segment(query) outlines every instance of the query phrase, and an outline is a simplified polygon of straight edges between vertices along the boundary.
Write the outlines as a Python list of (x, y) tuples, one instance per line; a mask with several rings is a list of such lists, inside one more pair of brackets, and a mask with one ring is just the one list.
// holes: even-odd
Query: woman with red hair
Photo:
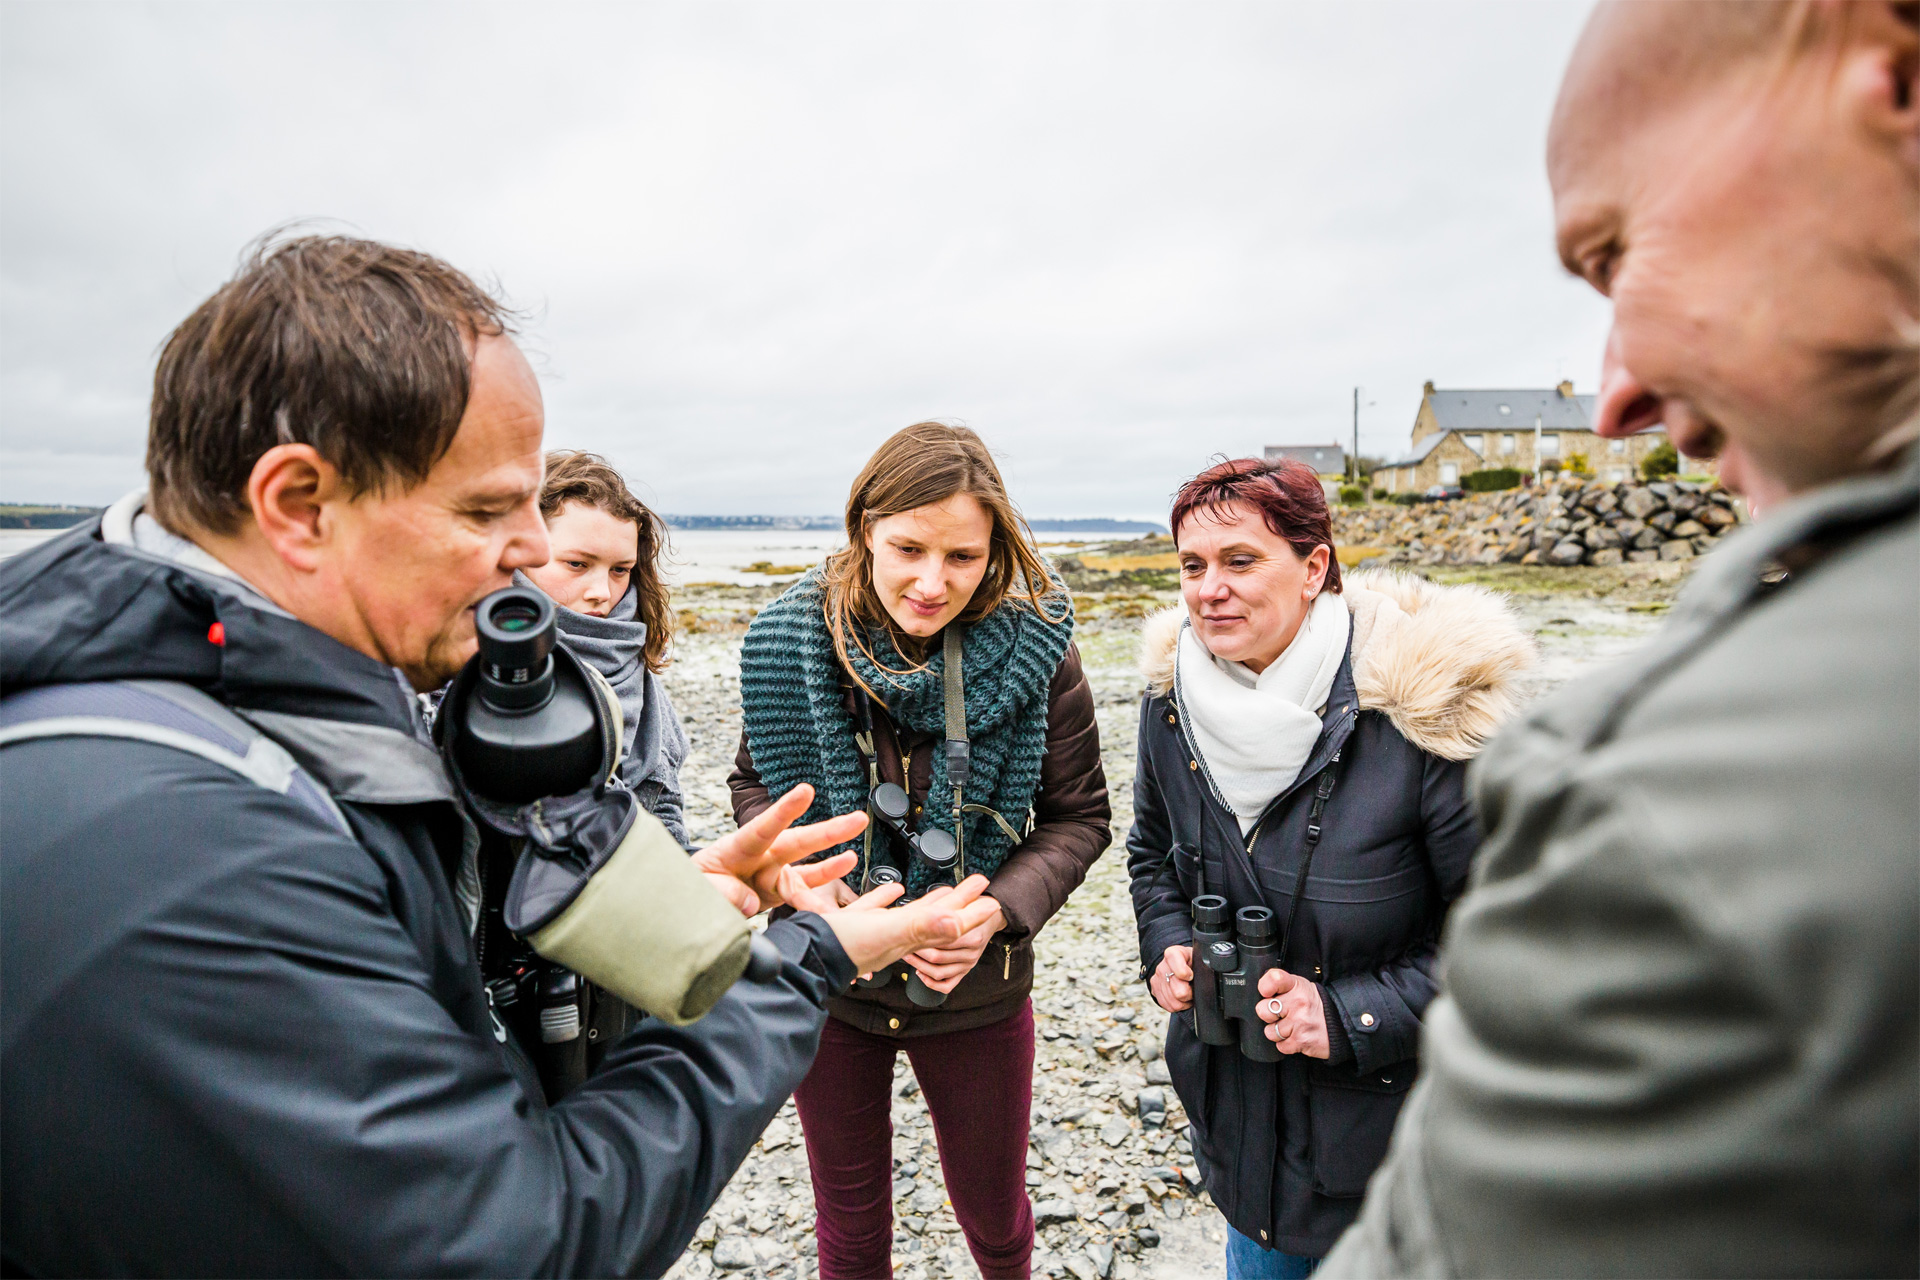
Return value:
[(1181, 487), (1171, 511), (1184, 603), (1148, 622), (1129, 863), (1144, 966), (1154, 999), (1171, 1014), (1166, 1063), (1191, 1120), (1194, 1158), (1230, 1227), (1226, 1255), (1230, 1278), (1307, 1276), (1354, 1217), (1415, 1072), (1421, 1017), (1436, 988), (1437, 943), (1448, 905), (1462, 892), (1478, 837), (1464, 793), (1465, 762), (1514, 705), (1513, 678), (1531, 661), (1531, 642), (1497, 598), (1476, 587), (1441, 588), (1417, 579), (1357, 574), (1343, 582), (1322, 484), (1305, 465), (1244, 460), (1219, 463)]

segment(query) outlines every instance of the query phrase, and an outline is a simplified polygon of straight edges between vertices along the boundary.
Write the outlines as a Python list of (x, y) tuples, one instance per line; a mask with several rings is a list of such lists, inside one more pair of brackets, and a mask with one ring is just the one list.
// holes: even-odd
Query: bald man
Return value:
[(1486, 750), (1470, 780), (1487, 843), (1446, 937), (1447, 992), (1428, 1010), (1422, 1072), (1357, 1223), (1325, 1261), (1321, 1276), (1557, 1275), (1916, 1275), (1920, 1259), (1920, 537), (1915, 435), (1920, 426), (1920, 5), (1909, 3), (1637, 3), (1598, 8), (1573, 57), (1552, 122), (1548, 156), (1562, 261), (1614, 302), (1596, 429), (1614, 437), (1662, 423), (1687, 455), (1719, 454), (1723, 480), (1746, 493), (1760, 519), (1703, 563), (1663, 632), (1629, 663), (1545, 699)]

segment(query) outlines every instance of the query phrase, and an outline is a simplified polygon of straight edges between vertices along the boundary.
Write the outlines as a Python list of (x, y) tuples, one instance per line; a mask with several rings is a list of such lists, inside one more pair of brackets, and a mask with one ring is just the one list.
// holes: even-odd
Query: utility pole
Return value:
[(1352, 435), (1352, 450), (1350, 466), (1351, 483), (1358, 485), (1360, 483), (1358, 441), (1359, 396), (1361, 391), (1360, 386), (1355, 386), (1353, 390)]

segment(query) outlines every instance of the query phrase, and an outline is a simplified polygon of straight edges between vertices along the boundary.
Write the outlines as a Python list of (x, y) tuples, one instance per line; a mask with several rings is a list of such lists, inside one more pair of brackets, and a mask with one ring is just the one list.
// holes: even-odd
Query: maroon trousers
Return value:
[(897, 1040), (866, 1033), (829, 1017), (811, 1070), (794, 1095), (806, 1142), (816, 1205), (816, 1231), (820, 1280), (872, 1280), (891, 1276), (892, 1215), (891, 1092), (896, 1051), (904, 1046), (928, 1107), (953, 1208), (976, 1263), (986, 1280), (1028, 1277), (1035, 1230), (1025, 1179), (1034, 1056), (1034, 1020), (1030, 1001), (1016, 1015), (996, 1024), (954, 1033)]

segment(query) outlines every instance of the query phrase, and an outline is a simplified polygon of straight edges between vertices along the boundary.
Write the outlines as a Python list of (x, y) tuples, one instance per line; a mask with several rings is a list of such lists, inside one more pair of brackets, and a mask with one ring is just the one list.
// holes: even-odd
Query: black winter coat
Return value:
[[(612, 1048), (594, 1079), (549, 1108), (512, 1040), (491, 1015), (455, 882), (465, 826), (450, 798), (405, 790), (403, 764), (426, 753), (413, 696), (388, 668), (275, 611), (254, 607), (233, 585), (98, 538), (96, 523), (0, 565), (0, 669), (7, 693), (53, 683), (141, 678), (191, 682), (288, 741), (289, 750), (333, 791), (353, 838), (296, 801), (176, 748), (112, 738), (45, 738), (6, 746), (0, 810), (0, 1130), (5, 1262), (8, 1274), (662, 1274), (813, 1058), (828, 996), (851, 981), (853, 966), (818, 916), (802, 915), (769, 931), (787, 959), (774, 983), (737, 985), (703, 1020), (681, 1029), (650, 1019)], [(320, 741), (338, 745), (328, 760), (303, 753)]]
[(1339, 1062), (1289, 1055), (1276, 1064), (1248, 1061), (1236, 1048), (1204, 1046), (1195, 1035), (1191, 1011), (1171, 1015), (1166, 1044), (1167, 1067), (1192, 1123), (1193, 1149), (1210, 1195), (1234, 1227), (1257, 1243), (1292, 1254), (1322, 1257), (1357, 1214), (1368, 1178), (1383, 1159), (1402, 1102), (1416, 1075), (1422, 1014), (1436, 993), (1438, 940), (1448, 907), (1463, 891), (1478, 835), (1464, 792), (1464, 765), (1413, 745), (1386, 711), (1362, 706), (1351, 650), (1335, 678), (1317, 743), (1297, 781), (1271, 804), (1247, 840), (1196, 762), (1172, 691), (1150, 693), (1143, 702), (1128, 858), (1144, 968), (1150, 974), (1169, 946), (1191, 944), (1190, 901), (1203, 893), (1224, 894), (1232, 907), (1265, 906), (1283, 923), (1288, 916), (1312, 803), (1326, 769), (1337, 771), (1283, 968), (1318, 982), (1330, 1027), (1337, 1019), (1351, 1053)]

